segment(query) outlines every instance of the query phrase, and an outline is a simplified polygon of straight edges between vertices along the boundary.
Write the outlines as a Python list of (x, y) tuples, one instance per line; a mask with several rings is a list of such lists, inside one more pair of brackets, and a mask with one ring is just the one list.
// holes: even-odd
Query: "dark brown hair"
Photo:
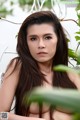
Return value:
[[(58, 39), (56, 52), (54, 57), (53, 60), (52, 69), (53, 67), (53, 66), (61, 64), (66, 65), (68, 65), (68, 52), (67, 39), (62, 26), (59, 20), (55, 14), (53, 12), (49, 11), (38, 11), (40, 12), (36, 12), (30, 15), (25, 19), (20, 28), (18, 35), (17, 48), (17, 52), (19, 56), (18, 58), (18, 62), (21, 61), (21, 67), (19, 77), (19, 82), (16, 91), (16, 102), (15, 113), (19, 115), (28, 116), (29, 116), (29, 107), (31, 106), (26, 104), (26, 106), (22, 104), (23, 102), (23, 98), (26, 92), (30, 91), (34, 87), (43, 85), (43, 81), (45, 80), (44, 75), (41, 73), (36, 61), (33, 59), (29, 51), (27, 43), (27, 28), (32, 25), (35, 24), (39, 24), (48, 23), (52, 24), (53, 27)], [(58, 72), (54, 71), (54, 75), (53, 86), (65, 88), (76, 88), (74, 84), (70, 81), (66, 73), (64, 72)], [(42, 108), (41, 108), (39, 113), (39, 117), (42, 117)], [(52, 110), (51, 108), (50, 111)]]

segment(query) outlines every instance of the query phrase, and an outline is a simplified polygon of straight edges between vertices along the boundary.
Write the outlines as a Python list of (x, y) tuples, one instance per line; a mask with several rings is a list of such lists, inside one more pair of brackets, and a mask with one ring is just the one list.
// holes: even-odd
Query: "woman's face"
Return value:
[(51, 61), (53, 58), (55, 54), (57, 45), (57, 37), (55, 33), (52, 25), (50, 24), (44, 23), (46, 24), (35, 24), (28, 27), (27, 32), (27, 42), (29, 49), (30, 52), (32, 56), (36, 61), (41, 63)]

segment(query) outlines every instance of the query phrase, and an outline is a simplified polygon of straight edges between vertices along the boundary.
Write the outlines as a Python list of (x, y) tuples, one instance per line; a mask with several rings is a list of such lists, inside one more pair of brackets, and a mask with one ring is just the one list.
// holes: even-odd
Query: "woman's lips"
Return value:
[(45, 52), (40, 52), (36, 54), (39, 55), (37, 56), (43, 57), (48, 54)]
[(36, 53), (39, 54), (48, 54), (45, 52), (38, 52), (40, 53)]

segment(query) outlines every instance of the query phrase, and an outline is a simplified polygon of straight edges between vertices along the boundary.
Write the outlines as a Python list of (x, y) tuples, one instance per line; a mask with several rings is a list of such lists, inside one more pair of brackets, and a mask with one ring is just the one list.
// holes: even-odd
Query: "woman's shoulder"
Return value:
[(13, 67), (17, 65), (20, 65), (21, 61), (19, 57), (16, 57), (14, 58), (9, 62), (8, 67), (11, 67), (9, 66)]
[(10, 71), (15, 70), (13, 69), (18, 69), (18, 71), (21, 65), (21, 59), (20, 61), (19, 57), (15, 57), (17, 58), (13, 58), (9, 63), (7, 67), (6, 71), (10, 69)]
[(17, 76), (15, 77), (19, 76), (19, 72), (21, 67), (21, 63), (19, 58), (17, 57), (13, 59), (9, 62), (9, 63), (4, 74), (4, 77), (2, 78), (6, 78), (12, 76)]

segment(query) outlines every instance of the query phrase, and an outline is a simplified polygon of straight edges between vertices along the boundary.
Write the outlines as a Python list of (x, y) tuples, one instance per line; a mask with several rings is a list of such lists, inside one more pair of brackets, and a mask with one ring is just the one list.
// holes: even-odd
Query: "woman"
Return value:
[[(8, 120), (38, 120), (42, 119), (49, 120), (65, 120), (71, 120), (71, 116), (66, 110), (66, 113), (60, 109), (61, 110), (57, 109), (53, 112), (52, 107), (44, 104), (40, 105), (32, 103), (31, 105), (27, 104), (26, 103), (26, 107), (23, 103), (23, 100), (25, 93), (31, 90), (35, 87), (39, 86), (52, 87), (56, 86), (57, 87), (65, 88), (80, 89), (80, 86), (79, 79), (78, 75), (73, 75), (69, 73), (63, 72), (59, 72), (53, 71), (53, 67), (60, 64), (67, 65), (68, 65), (68, 51), (67, 40), (63, 29), (58, 18), (50, 11), (39, 11), (41, 12), (36, 12), (27, 17), (22, 24), (18, 34), (17, 49), (18, 57), (13, 59), (8, 66), (3, 79), (3, 82), (0, 93), (0, 112), (3, 111), (7, 111), (8, 113)], [(8, 111), (10, 111), (11, 106), (14, 96), (16, 97), (15, 110), (15, 114), (12, 114)]]

